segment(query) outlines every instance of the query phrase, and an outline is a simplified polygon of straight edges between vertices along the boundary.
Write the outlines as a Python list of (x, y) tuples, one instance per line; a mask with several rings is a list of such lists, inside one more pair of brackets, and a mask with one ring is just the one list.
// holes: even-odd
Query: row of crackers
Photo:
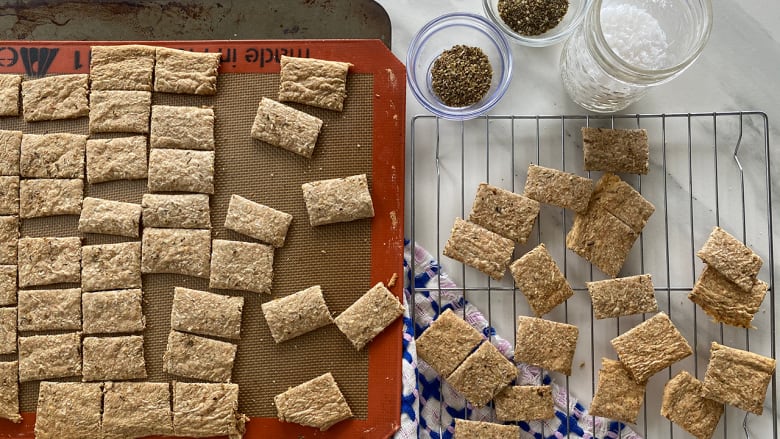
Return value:
[[(483, 183), (479, 188), (468, 221), (457, 219), (443, 254), (472, 266), (496, 279), (502, 279), (516, 242), (523, 243), (529, 235), (542, 202), (577, 211), (566, 246), (613, 278), (618, 274), (631, 247), (654, 210), (653, 205), (612, 172), (648, 173), (648, 149), (645, 130), (608, 130), (588, 128), (582, 130), (586, 170), (608, 170), (593, 188), (591, 180), (576, 175), (531, 164), (523, 196)], [(546, 419), (554, 415), (551, 392), (547, 386), (508, 386), (518, 376), (515, 367), (478, 333), (448, 311), (441, 315), (418, 340), (418, 354), (478, 408), (493, 399), (499, 421)], [(759, 415), (776, 360), (714, 343), (704, 383), (683, 371), (666, 385), (661, 413), (698, 437), (710, 438), (727, 403)], [(646, 379), (692, 353), (691, 347), (663, 312), (611, 341), (620, 360), (604, 359), (590, 414), (635, 423), (644, 395)], [(569, 375), (579, 330), (575, 326), (539, 318), (573, 295), (573, 290), (542, 243), (510, 265), (513, 278), (537, 317), (518, 316), (515, 360)], [(717, 226), (698, 255), (708, 264), (688, 297), (717, 321), (748, 328), (766, 293), (767, 285), (756, 278), (762, 262), (748, 247)], [(650, 274), (587, 283), (596, 319), (659, 311)], [(463, 422), (455, 429), (467, 434), (518, 435), (515, 427)], [(742, 372), (738, 381), (725, 371), (738, 369)]]
[[(221, 53), (198, 53), (175, 49), (140, 45), (120, 45), (116, 46), (95, 46), (91, 47), (90, 74), (57, 75), (39, 79), (23, 80), (22, 75), (0, 75), (0, 116), (18, 116), (20, 107), (19, 92), (25, 121), (57, 120), (90, 116), (90, 132), (147, 132), (151, 92), (205, 95), (214, 95), (217, 91), (217, 78)], [(279, 99), (283, 101), (298, 102), (341, 112), (346, 95), (345, 80), (349, 63), (283, 57)]]
[(78, 383), (70, 382), (41, 382), (40, 387), (34, 437), (43, 439), (78, 438), (84, 439), (121, 438), (132, 438), (150, 436), (176, 436), (199, 437), (227, 436), (231, 439), (238, 439), (244, 434), (247, 418), (238, 411), (238, 385), (227, 383), (187, 383), (174, 381), (173, 383), (125, 382)]

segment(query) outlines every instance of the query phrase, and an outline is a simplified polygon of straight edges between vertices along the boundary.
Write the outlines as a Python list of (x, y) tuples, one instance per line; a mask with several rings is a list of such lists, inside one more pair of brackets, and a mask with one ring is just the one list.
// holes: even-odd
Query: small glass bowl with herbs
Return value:
[(488, 18), (513, 40), (520, 44), (533, 47), (540, 47), (549, 46), (560, 42), (567, 38), (582, 21), (593, 0), (483, 0), (484, 11)]
[(412, 40), (407, 56), (407, 75), (410, 88), (417, 99), (425, 108), (440, 117), (455, 120), (471, 119), (484, 114), (497, 104), (508, 88), (512, 69), (512, 57), (509, 43), (499, 29), (483, 17), (465, 13), (454, 13), (440, 16), (424, 26)]

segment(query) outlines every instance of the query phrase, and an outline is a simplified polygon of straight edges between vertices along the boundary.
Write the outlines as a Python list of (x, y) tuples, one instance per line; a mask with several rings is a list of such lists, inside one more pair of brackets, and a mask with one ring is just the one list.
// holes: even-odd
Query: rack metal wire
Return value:
[[(458, 288), (451, 289), (481, 309), (493, 327), (509, 341), (514, 341), (516, 315), (533, 315), (509, 276), (498, 282), (441, 254), (455, 217), (467, 218), (478, 184), (484, 181), (522, 194), (529, 162), (595, 178), (601, 175), (584, 171), (580, 127), (647, 128), (650, 145), (651, 168), (648, 176), (622, 176), (657, 207), (619, 275), (652, 274), (660, 309), (667, 312), (694, 349), (694, 355), (655, 375), (648, 383), (644, 406), (634, 430), (648, 438), (689, 438), (689, 434), (659, 414), (664, 383), (682, 369), (702, 380), (708, 361), (711, 340), (777, 358), (773, 209), (773, 182), (779, 181), (770, 164), (769, 124), (766, 114), (753, 111), (711, 113), (547, 116), (486, 116), (469, 121), (449, 121), (431, 116), (415, 116), (411, 123), (409, 235), (411, 240), (433, 252)], [(570, 377), (551, 372), (552, 377), (588, 407), (595, 389), (601, 357), (617, 358), (608, 341), (649, 317), (643, 315), (595, 321), (584, 282), (606, 278), (603, 274), (565, 248), (565, 237), (575, 215), (562, 209), (543, 205), (530, 240), (514, 249), (516, 258), (543, 241), (576, 292), (573, 297), (544, 317), (577, 325), (581, 332)], [(746, 330), (715, 323), (686, 297), (704, 266), (695, 256), (715, 224), (725, 228), (755, 250), (765, 262), (758, 277), (769, 284), (768, 294), (753, 322), (756, 329)], [(762, 416), (754, 416), (728, 406), (713, 438), (779, 438), (777, 375), (773, 375)], [(439, 287), (429, 292), (439, 296), (447, 289)], [(420, 289), (411, 284), (413, 301)]]

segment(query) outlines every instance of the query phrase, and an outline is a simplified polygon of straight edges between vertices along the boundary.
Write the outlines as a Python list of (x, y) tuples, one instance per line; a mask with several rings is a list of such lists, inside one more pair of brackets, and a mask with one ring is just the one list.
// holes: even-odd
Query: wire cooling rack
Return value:
[[(479, 183), (483, 181), (522, 194), (529, 162), (598, 179), (601, 173), (584, 172), (580, 130), (582, 126), (648, 129), (651, 167), (648, 176), (621, 175), (657, 208), (632, 250), (619, 276), (647, 273), (652, 274), (660, 309), (668, 314), (694, 349), (694, 355), (653, 376), (648, 383), (644, 406), (634, 430), (648, 438), (690, 438), (689, 434), (660, 415), (663, 385), (682, 369), (703, 380), (712, 341), (776, 358), (775, 281), (772, 183), (780, 180), (770, 165), (769, 124), (764, 112), (683, 113), (600, 116), (488, 116), (460, 123), (427, 116), (413, 117), (411, 127), (409, 237), (433, 253), (458, 287), (455, 291), (480, 308), (500, 335), (514, 342), (516, 315), (534, 315), (508, 274), (498, 283), (479, 272), (441, 255), (456, 217), (467, 218)], [(565, 235), (572, 225), (574, 213), (544, 204), (529, 241), (515, 249), (513, 260), (543, 241), (575, 290), (575, 295), (544, 318), (578, 325), (580, 334), (571, 377), (552, 372), (552, 378), (588, 407), (595, 391), (601, 357), (617, 358), (608, 341), (651, 316), (650, 314), (595, 321), (585, 283), (606, 277), (565, 247)], [(746, 330), (715, 323), (686, 297), (705, 265), (694, 256), (716, 224), (744, 241), (765, 260), (759, 278), (769, 283), (769, 291), (753, 322), (756, 329)], [(776, 373), (769, 386), (763, 416), (747, 415), (739, 409), (727, 406), (714, 438), (778, 438), (778, 398)], [(446, 290), (440, 287), (429, 292), (435, 296)]]

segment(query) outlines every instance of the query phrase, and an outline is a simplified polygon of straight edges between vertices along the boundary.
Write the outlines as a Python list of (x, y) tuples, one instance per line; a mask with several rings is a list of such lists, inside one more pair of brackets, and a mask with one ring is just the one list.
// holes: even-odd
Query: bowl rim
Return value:
[(547, 47), (561, 42), (567, 38), (583, 21), (594, 0), (583, 0), (583, 8), (580, 14), (571, 21), (567, 27), (561, 29), (556, 33), (545, 36), (531, 36), (521, 35), (505, 24), (503, 20), (493, 9), (492, 4), (492, 0), (482, 0), (483, 8), (485, 13), (493, 24), (514, 41), (519, 44), (531, 47)]
[[(480, 15), (466, 12), (453, 12), (441, 15), (426, 23), (414, 36), (409, 45), (406, 60), (406, 71), (409, 78), (408, 82), (413, 95), (423, 107), (435, 115), (450, 120), (464, 120), (476, 118), (486, 113), (496, 105), (508, 90), (512, 75), (513, 59), (511, 47), (505, 35), (496, 25), (486, 18)], [(464, 25), (478, 25), (487, 28), (489, 32), (484, 29), (480, 29), (486, 36), (492, 40), (497, 47), (503, 68), (503, 72), (494, 94), (478, 106), (456, 107), (448, 107), (442, 103), (438, 106), (426, 99), (421, 88), (418, 84), (418, 79), (414, 67), (422, 41), (430, 35), (432, 29), (441, 24), (455, 19), (465, 19)]]

